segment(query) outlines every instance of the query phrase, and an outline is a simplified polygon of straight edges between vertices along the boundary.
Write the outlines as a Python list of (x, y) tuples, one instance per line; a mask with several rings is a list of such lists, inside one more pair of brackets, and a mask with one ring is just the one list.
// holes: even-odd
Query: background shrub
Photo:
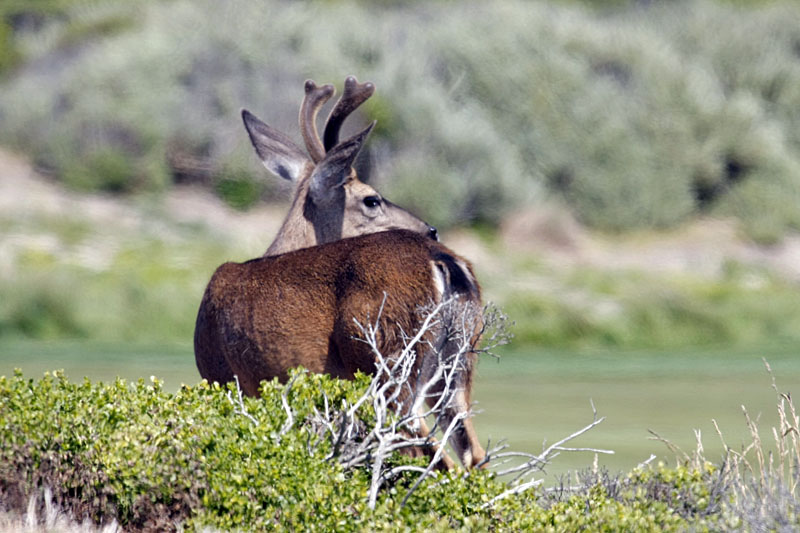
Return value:
[[(377, 82), (378, 92), (361, 117), (381, 121), (371, 140), (373, 179), (385, 181), (386, 194), (442, 226), (471, 221), (495, 223), (512, 210), (552, 194), (562, 196), (582, 221), (605, 230), (672, 226), (695, 215), (708, 213), (738, 216), (753, 237), (772, 242), (800, 222), (800, 8), (791, 3), (752, 3), (745, 7), (713, 2), (628, 2), (540, 3), (510, 1), (490, 6), (416, 3), (378, 7), (360, 2), (271, 3), (152, 1), (135, 9), (125, 2), (101, 0), (88, 4), (60, 6), (58, 15), (18, 29), (13, 39), (25, 62), (2, 84), (0, 141), (31, 153), (40, 165), (76, 187), (122, 192), (160, 189), (172, 183), (206, 183), (240, 208), (275, 194), (281, 186), (265, 175), (250, 150), (237, 114), (245, 106), (298, 139), (295, 122), (304, 77), (339, 83), (348, 72)], [(585, 5), (617, 6), (613, 11), (593, 10)]]

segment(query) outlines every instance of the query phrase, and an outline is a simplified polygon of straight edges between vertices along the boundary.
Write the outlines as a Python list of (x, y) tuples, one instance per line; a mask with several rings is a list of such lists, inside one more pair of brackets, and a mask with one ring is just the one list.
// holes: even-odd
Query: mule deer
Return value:
[[(438, 243), (437, 230), (405, 210), (383, 199), (373, 188), (359, 181), (351, 165), (374, 124), (340, 144), (338, 137), (343, 120), (374, 92), (374, 85), (347, 78), (343, 95), (329, 115), (322, 140), (316, 130), (316, 114), (335, 91), (331, 85), (318, 86), (307, 80), (300, 115), (300, 127), (309, 156), (283, 135), (243, 109), (242, 116), (251, 140), (264, 165), (276, 175), (296, 182), (292, 205), (279, 233), (263, 257), (240, 264), (227, 263), (218, 268), (207, 287), (198, 313), (194, 341), (197, 366), (203, 378), (222, 383), (233, 381), (236, 375), (246, 394), (257, 395), (259, 381), (276, 377), (285, 382), (289, 368), (301, 365), (312, 371), (352, 380), (356, 371), (375, 372), (375, 360), (369, 348), (358, 340), (354, 319), (364, 320), (382, 308), (381, 353), (391, 357), (404, 347), (400, 332), (411, 332), (420, 325), (419, 307), (454, 296), (476, 319), (468, 326), (479, 330), (480, 291), (469, 264)], [(467, 417), (450, 441), (467, 468), (479, 463), (486, 456)], [(458, 376), (460, 389), (455, 402), (443, 410), (443, 423), (469, 410), (472, 371), (475, 355), (472, 351)], [(439, 323), (415, 363), (426, 373), (437, 351), (453, 351), (447, 340), (447, 324)], [(429, 433), (422, 420), (420, 434)], [(444, 457), (445, 465), (452, 466), (451, 459)]]
[[(407, 230), (396, 230), (360, 236), (276, 256), (258, 258), (242, 263), (226, 263), (217, 269), (206, 290), (198, 314), (195, 333), (195, 353), (199, 373), (210, 381), (232, 381), (236, 375), (245, 394), (258, 395), (259, 381), (277, 378), (285, 383), (288, 369), (301, 365), (311, 371), (351, 380), (357, 371), (373, 374), (376, 369), (376, 354), (359, 337), (362, 332), (355, 320), (366, 321), (380, 316), (378, 352), (390, 360), (404, 349), (403, 335), (420, 330), (420, 306), (452, 298), (471, 314), (465, 330), (473, 349), (481, 328), (480, 290), (469, 263), (436, 241)], [(412, 392), (434, 371), (441, 351), (451, 350), (449, 333), (454, 324), (441, 319), (429, 332), (425, 343), (419, 343), (414, 363), (417, 378), (408, 382)], [(470, 348), (456, 374), (456, 392), (438, 415), (444, 427), (468, 412), (475, 352)], [(463, 419), (449, 440), (465, 467), (477, 466), (486, 457), (469, 418)], [(439, 383), (433, 383), (426, 401), (433, 406), (442, 390)], [(419, 435), (426, 436), (429, 430), (421, 420)], [(454, 464), (445, 454), (442, 458), (447, 468)]]
[(242, 117), (252, 143), (264, 166), (277, 176), (292, 181), (296, 186), (290, 209), (275, 239), (266, 251), (265, 256), (278, 255), (289, 251), (359, 235), (393, 229), (408, 229), (437, 239), (437, 230), (406, 210), (384, 199), (375, 189), (359, 180), (352, 165), (374, 123), (345, 141), (339, 143), (339, 133), (344, 120), (374, 93), (374, 85), (368, 82), (361, 85), (353, 76), (346, 78), (343, 94), (332, 110), (326, 123), (322, 141), (316, 127), (316, 118), (320, 109), (334, 94), (334, 86), (327, 84), (319, 87), (311, 80), (305, 81), (305, 95), (300, 111), (299, 122), (308, 155), (284, 135), (264, 123), (247, 110), (242, 110)]
[[(318, 86), (311, 80), (305, 81), (305, 95), (299, 112), (299, 125), (307, 151), (307, 155), (287, 137), (260, 120), (247, 110), (242, 110), (242, 117), (251, 141), (264, 166), (277, 176), (292, 181), (295, 185), (291, 206), (276, 237), (263, 256), (272, 256), (353, 236), (393, 229), (408, 229), (438, 240), (437, 230), (409, 212), (385, 199), (373, 188), (359, 180), (352, 165), (374, 123), (350, 138), (340, 143), (339, 134), (345, 119), (374, 93), (375, 87), (369, 82), (361, 84), (352, 75), (345, 80), (343, 94), (331, 111), (324, 130), (324, 141), (320, 138), (316, 125), (317, 115), (321, 108), (336, 92), (331, 84)], [(212, 381), (226, 382), (234, 378), (224, 360), (220, 359), (209, 367), (209, 374), (203, 376)]]

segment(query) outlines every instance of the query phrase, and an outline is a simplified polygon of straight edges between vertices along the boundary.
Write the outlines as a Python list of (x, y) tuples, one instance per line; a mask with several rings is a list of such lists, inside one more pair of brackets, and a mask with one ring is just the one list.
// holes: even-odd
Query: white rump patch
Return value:
[(436, 300), (437, 303), (441, 301), (445, 293), (447, 282), (443, 268), (439, 263), (435, 261), (431, 261), (431, 265), (433, 277), (434, 284), (437, 291), (438, 296)]

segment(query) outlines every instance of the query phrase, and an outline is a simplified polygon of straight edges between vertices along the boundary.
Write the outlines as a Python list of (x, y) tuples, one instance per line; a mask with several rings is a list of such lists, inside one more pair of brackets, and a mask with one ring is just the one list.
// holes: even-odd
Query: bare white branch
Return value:
[(287, 400), (289, 394), (296, 379), (299, 374), (295, 374), (285, 387), (281, 396), (281, 402), (284, 410), (287, 414), (287, 418), (279, 432), (280, 437), (284, 435), (294, 426), (294, 416)]
[(577, 448), (564, 446), (565, 444), (586, 433), (604, 421), (605, 417), (597, 418), (597, 413), (592, 403), (593, 413), (593, 421), (582, 428), (563, 438), (549, 446), (544, 448), (541, 454), (536, 455), (519, 452), (497, 452), (491, 460), (516, 457), (522, 457), (528, 459), (524, 463), (504, 470), (496, 471), (497, 476), (502, 476), (516, 474), (515, 480), (527, 475), (542, 471), (547, 464), (562, 451), (569, 452), (590, 452), (598, 454), (614, 454), (613, 450), (602, 449), (586, 447)]
[[(331, 445), (326, 460), (335, 460), (346, 468), (367, 468), (371, 478), (367, 498), (368, 507), (375, 508), (380, 492), (405, 474), (415, 475), (400, 504), (405, 505), (422, 484), (436, 474), (437, 469), (454, 464), (445, 451), (445, 444), (453, 441), (463, 428), (464, 421), (473, 415), (470, 405), (464, 405), (465, 375), (472, 370), (476, 354), (485, 353), (508, 340), (503, 323), (507, 318), (495, 308), (488, 306), (482, 309), (466, 305), (454, 298), (421, 308), (417, 331), (405, 332), (398, 325), (382, 323), (386, 294), (376, 317), (365, 322), (354, 321), (360, 333), (359, 341), (367, 344), (375, 362), (375, 373), (365, 392), (351, 404), (344, 403), (337, 408), (330, 405), (326, 396), (322, 410), (315, 409), (311, 420), (312, 434)], [(491, 500), (485, 506), (525, 491), (542, 483), (541, 479), (522, 480), (544, 470), (545, 466), (561, 452), (591, 452), (597, 454), (613, 454), (612, 450), (567, 446), (570, 442), (603, 422), (592, 403), (593, 422), (535, 454), (509, 451), (506, 443), (501, 441), (487, 452), (485, 458), (476, 466), (483, 467), (489, 460), (496, 476), (513, 476), (509, 489)], [(427, 466), (394, 466), (388, 460), (391, 454), (404, 451), (416, 455), (421, 453), (429, 457)], [(389, 327), (398, 328), (392, 333), (403, 341), (402, 348), (393, 353), (381, 353), (381, 337)], [(374, 412), (374, 417), (364, 417), (359, 414), (369, 405)], [(480, 350), (475, 344), (481, 334), (486, 344)], [(522, 464), (506, 467), (507, 463), (523, 460)], [(429, 431), (425, 419), (433, 420), (433, 427)], [(438, 431), (441, 441), (433, 439)], [(284, 427), (291, 427), (290, 417)]]
[(658, 457), (655, 454), (651, 454), (648, 458), (637, 465), (637, 468), (643, 468), (647, 466)]
[(229, 389), (226, 393), (227, 400), (234, 406), (234, 413), (242, 415), (249, 419), (254, 425), (258, 425), (258, 421), (253, 416), (247, 412), (243, 399), (243, 393), (240, 387), (238, 376), (234, 375), (235, 384), (237, 395), (237, 397), (235, 401)]
[(519, 494), (531, 488), (541, 485), (544, 480), (542, 479), (532, 479), (527, 482), (515, 486), (494, 497), (490, 501), (483, 504), (481, 508), (486, 508), (491, 506), (495, 503), (510, 496)]

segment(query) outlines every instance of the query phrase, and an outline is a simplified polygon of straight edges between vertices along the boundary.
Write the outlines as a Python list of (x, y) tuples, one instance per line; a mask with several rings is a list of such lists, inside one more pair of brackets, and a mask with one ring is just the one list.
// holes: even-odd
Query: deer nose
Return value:
[(438, 236), (438, 232), (436, 228), (432, 226), (428, 226), (428, 236), (432, 239), (436, 241), (440, 240), (439, 239)]

